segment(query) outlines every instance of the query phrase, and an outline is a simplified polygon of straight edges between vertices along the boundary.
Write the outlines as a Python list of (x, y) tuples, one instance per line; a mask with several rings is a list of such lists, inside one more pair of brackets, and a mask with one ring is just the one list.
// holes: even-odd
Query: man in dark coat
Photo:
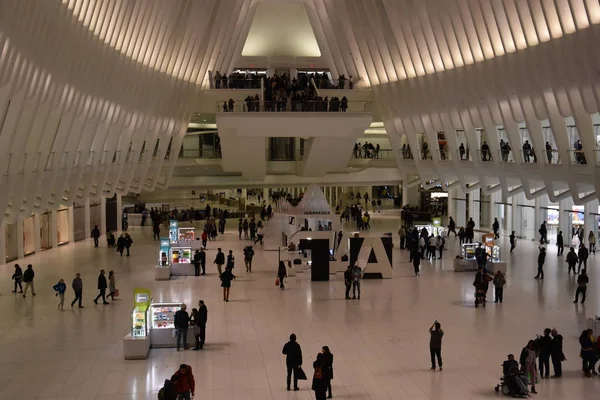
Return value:
[(94, 298), (94, 302), (96, 305), (98, 300), (101, 296), (104, 304), (106, 305), (109, 304), (106, 300), (105, 296), (107, 287), (108, 287), (104, 269), (102, 269), (99, 276), (98, 277), (98, 283), (97, 287), (99, 291), (99, 293), (95, 299)]
[(287, 390), (290, 391), (291, 376), (293, 370), (294, 378), (294, 391), (298, 391), (298, 381), (297, 370), (302, 364), (302, 353), (300, 345), (296, 341), (296, 335), (291, 333), (290, 340), (283, 346), (282, 354), (286, 355), (287, 377)]
[(94, 246), (98, 248), (99, 244), (100, 230), (99, 230), (97, 225), (95, 225), (93, 230), (91, 231), (91, 235), (94, 241)]

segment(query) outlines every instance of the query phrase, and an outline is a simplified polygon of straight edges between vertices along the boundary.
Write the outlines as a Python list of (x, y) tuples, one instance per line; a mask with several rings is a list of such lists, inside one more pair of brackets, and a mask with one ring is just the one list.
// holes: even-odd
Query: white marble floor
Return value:
[[(473, 273), (452, 273), (451, 266), (459, 244), (451, 238), (444, 260), (422, 265), (422, 277), (414, 278), (406, 253), (394, 250), (394, 279), (364, 281), (361, 301), (344, 301), (342, 276), (334, 276), (330, 282), (311, 283), (307, 274), (291, 278), (284, 292), (274, 286), (277, 253), (257, 251), (254, 273), (248, 275), (240, 268), (242, 243), (233, 232), (208, 245), (209, 275), (158, 282), (152, 278), (157, 246), (151, 239), (151, 228), (138, 228), (133, 230), (132, 258), (121, 258), (106, 247), (95, 249), (89, 240), (28, 257), (19, 264), (33, 263), (36, 271), (37, 296), (25, 298), (10, 293), (12, 265), (0, 267), (0, 305), (4, 322), (0, 326), (0, 399), (155, 399), (164, 379), (172, 374), (180, 363), (190, 364), (195, 372), (198, 399), (314, 399), (309, 383), (301, 383), (301, 392), (285, 392), (284, 359), (280, 350), (291, 332), (295, 332), (303, 349), (307, 372), (321, 345), (328, 345), (335, 356), (334, 398), (353, 399), (485, 399), (499, 396), (493, 390), (500, 375), (500, 365), (508, 353), (518, 354), (527, 340), (547, 327), (555, 327), (564, 335), (567, 360), (563, 379), (541, 382), (537, 399), (597, 399), (600, 387), (600, 378), (584, 379), (580, 371), (577, 337), (585, 326), (585, 318), (600, 312), (598, 263), (591, 255), (589, 299), (584, 306), (572, 304), (576, 278), (567, 275), (565, 261), (555, 256), (555, 246), (550, 246), (544, 282), (534, 280), (537, 249), (536, 244), (521, 242), (513, 255), (503, 252), (510, 265), (504, 303), (477, 310), (473, 306)], [(134, 287), (149, 287), (155, 301), (182, 301), (194, 305), (203, 298), (209, 309), (206, 350), (199, 352), (177, 352), (173, 349), (151, 350), (149, 360), (125, 361), (122, 356), (122, 338), (130, 329), (131, 292)], [(230, 303), (223, 303), (215, 267), (210, 264), (217, 246), (237, 252), (239, 279), (233, 283)], [(84, 282), (84, 309), (57, 310), (52, 285), (61, 277), (69, 283), (76, 272), (81, 272)], [(99, 269), (115, 270), (122, 298), (107, 306), (92, 304)], [(427, 329), (436, 318), (444, 326), (444, 372), (430, 372)], [(396, 232), (399, 221), (396, 213), (388, 212), (373, 217), (373, 230)]]

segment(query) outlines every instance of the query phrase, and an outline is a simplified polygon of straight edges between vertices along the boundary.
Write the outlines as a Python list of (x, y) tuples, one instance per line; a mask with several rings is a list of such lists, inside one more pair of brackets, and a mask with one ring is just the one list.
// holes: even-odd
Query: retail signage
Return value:
[(164, 266), (168, 266), (169, 264), (169, 255), (171, 247), (171, 242), (169, 238), (161, 238), (160, 241), (159, 261), (159, 265)]
[(178, 244), (178, 221), (176, 220), (170, 220), (169, 225), (169, 235), (170, 243), (173, 244)]

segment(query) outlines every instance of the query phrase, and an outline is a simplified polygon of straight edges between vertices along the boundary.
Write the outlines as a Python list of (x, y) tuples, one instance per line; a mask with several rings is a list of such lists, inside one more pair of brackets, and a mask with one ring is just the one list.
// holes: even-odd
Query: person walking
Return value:
[(568, 273), (570, 274), (572, 269), (574, 274), (577, 273), (575, 269), (578, 262), (578, 257), (576, 253), (575, 252), (574, 247), (570, 247), (570, 250), (566, 257), (566, 261), (568, 265)]
[(32, 295), (32, 296), (36, 296), (34, 285), (34, 281), (35, 273), (31, 264), (30, 263), (27, 267), (27, 268), (23, 274), (23, 281), (25, 284), (25, 288), (23, 294), (23, 298), (25, 298), (29, 288), (31, 287)]
[(175, 378), (176, 386), (177, 398), (181, 400), (189, 400), (195, 396), (195, 379), (190, 366), (185, 364), (181, 364), (178, 371), (174, 374), (173, 378)]
[(494, 218), (494, 221), (492, 226), (494, 235), (494, 239), (498, 239), (500, 237), (499, 232), (499, 228), (500, 228), (498, 219), (496, 218)]
[(219, 277), (220, 277), (222, 273), (222, 267), (225, 263), (225, 256), (220, 247), (218, 249), (214, 263), (215, 265), (216, 263), (218, 271)]
[(53, 286), (53, 290), (56, 292), (56, 296), (59, 297), (58, 309), (62, 311), (64, 311), (64, 298), (67, 287), (63, 279), (60, 279), (58, 283), (57, 284)]
[(233, 269), (235, 266), (235, 258), (231, 249), (229, 252), (227, 256), (226, 264), (226, 268), (231, 268), (233, 271)]
[(540, 244), (549, 243), (547, 239), (547, 232), (546, 221), (544, 221), (540, 226), (539, 232), (540, 234)]
[(153, 225), (153, 240), (155, 241), (160, 239), (160, 225), (158, 219)]
[(493, 281), (493, 282), (495, 289), (495, 298), (494, 303), (503, 302), (503, 288), (506, 283), (506, 280), (504, 274), (500, 271), (498, 270), (495, 275)]
[(234, 274), (232, 272), (232, 267), (227, 266), (224, 272), (220, 275), (221, 281), (221, 286), (223, 289), (223, 300), (226, 302), (230, 301), (229, 300), (230, 289), (231, 285), (231, 281), (235, 279), (236, 278)]
[(18, 293), (23, 293), (22, 281), (23, 279), (23, 273), (21, 268), (19, 264), (15, 264), (15, 271), (12, 276), (12, 280), (14, 280), (14, 288), (13, 293), (17, 293), (17, 286), (19, 287), (19, 291)]
[(198, 250), (196, 250), (194, 254), (193, 260), (194, 270), (194, 276), (199, 276), (200, 274), (200, 251)]
[(360, 282), (362, 278), (362, 268), (357, 265), (359, 264), (355, 264), (352, 270), (353, 286), (353, 295), (352, 299), (356, 299), (356, 293), (358, 290), (358, 298), (360, 301)]
[(125, 242), (126, 242), (124, 234), (121, 234), (117, 240), (116, 246), (117, 248), (117, 252), (119, 252), (121, 257), (123, 256), (123, 254), (125, 247)]
[(324, 376), (327, 380), (327, 390), (328, 394), (327, 398), (332, 398), (332, 394), (331, 381), (333, 378), (333, 355), (330, 350), (328, 346), (322, 346), (322, 352), (324, 359)]
[(595, 235), (593, 231), (590, 231), (589, 234), (588, 238), (589, 248), (590, 252), (595, 255), (596, 247), (596, 240)]
[(533, 278), (536, 279), (544, 279), (544, 275), (543, 266), (545, 262), (546, 253), (545, 248), (540, 246), (539, 248), (538, 261), (537, 259), (538, 266), (537, 275)]
[(582, 240), (578, 253), (578, 258), (579, 262), (577, 272), (579, 274), (582, 265), (583, 263), (584, 269), (587, 269), (587, 260), (589, 256), (589, 252)]
[(554, 372), (553, 378), (558, 378), (562, 376), (562, 362), (566, 361), (563, 351), (563, 338), (554, 327), (551, 332), (552, 337), (551, 350), (551, 358), (553, 366)]
[(441, 324), (436, 320), (429, 329), (430, 337), (430, 348), (431, 366), (432, 364), (431, 370), (436, 370), (436, 358), (439, 366), (439, 370), (442, 371), (442, 359), (441, 355), (442, 343), (442, 338), (444, 334), (443, 330), (441, 328)]
[(109, 286), (108, 285), (109, 293), (107, 297), (111, 297), (114, 302), (116, 296), (117, 298), (118, 296), (118, 291), (116, 287), (116, 280), (114, 271), (109, 271), (109, 276), (108, 280)]
[(512, 231), (511, 235), (509, 236), (510, 248), (510, 252), (511, 254), (516, 246), (516, 238), (515, 231)]
[(206, 274), (206, 253), (204, 248), (200, 248), (198, 259), (199, 265), (202, 272), (199, 274), (204, 275)]
[(346, 270), (344, 272), (345, 295), (345, 299), (350, 299), (350, 296), (349, 296), (352, 284), (352, 269), (351, 265), (348, 265)]
[(279, 263), (277, 275), (277, 279), (279, 280), (279, 286), (281, 290), (285, 290), (284, 279), (287, 278), (287, 270), (284, 261), (280, 261)]
[(124, 244), (126, 251), (126, 256), (129, 257), (130, 255), (130, 248), (133, 242), (130, 235), (127, 233), (125, 233), (125, 238)]
[(415, 245), (410, 251), (410, 257), (412, 261), (414, 269), (415, 275), (416, 276), (420, 276), (420, 265), (421, 261), (420, 252), (419, 252), (417, 247)]
[(589, 278), (587, 275), (585, 267), (581, 272), (582, 273), (578, 276), (577, 281), (578, 286), (576, 290), (575, 299), (573, 303), (578, 303), (579, 298), (579, 294), (583, 294), (582, 295), (581, 305), (585, 303), (586, 296), (587, 286), (589, 282)]
[(448, 238), (450, 235), (450, 233), (454, 233), (456, 238), (457, 234), (456, 229), (456, 224), (452, 217), (449, 217), (448, 230)]
[(291, 378), (293, 373), (294, 377), (293, 382), (294, 383), (293, 390), (298, 391), (299, 390), (298, 383), (298, 377), (297, 373), (302, 364), (302, 355), (301, 346), (297, 342), (297, 336), (293, 333), (289, 336), (289, 340), (284, 346), (282, 352), (286, 357), (287, 377), (287, 390), (290, 391)]
[(102, 297), (103, 303), (105, 305), (109, 304), (106, 300), (106, 290), (108, 286), (107, 281), (105, 275), (105, 271), (106, 270), (102, 269), (99, 276), (98, 277), (97, 288), (99, 291), (99, 293), (93, 301), (96, 305), (99, 298)]
[(74, 300), (70, 303), (72, 308), (77, 301), (79, 303), (78, 308), (84, 308), (82, 305), (82, 280), (80, 277), (80, 273), (76, 273), (76, 277), (73, 279), (72, 284), (72, 289), (74, 290), (75, 296)]
[(204, 301), (203, 300), (199, 300), (198, 316), (196, 320), (196, 325), (199, 329), (199, 334), (198, 336), (199, 342), (196, 343), (196, 347), (198, 347), (193, 350), (202, 350), (205, 343), (206, 335), (206, 325), (208, 317), (208, 311)]
[(252, 246), (246, 246), (243, 251), (246, 270), (246, 272), (252, 273), (252, 262), (254, 254), (254, 250), (253, 250)]
[(188, 305), (182, 303), (181, 309), (176, 312), (174, 318), (174, 326), (176, 330), (176, 338), (177, 336), (176, 344), (176, 348), (179, 352), (182, 345), (182, 339), (183, 341), (183, 349), (188, 350), (187, 340), (187, 336), (189, 325), (190, 316), (186, 310)]
[(204, 248), (206, 248), (208, 240), (208, 231), (205, 229), (204, 229), (201, 235), (201, 240), (203, 249)]
[(562, 233), (560, 230), (557, 236), (557, 247), (558, 249), (557, 256), (562, 256), (564, 251), (564, 241)]
[(539, 363), (540, 379), (548, 379), (550, 371), (550, 359), (551, 353), (552, 339), (550, 335), (552, 329), (546, 328), (542, 337), (538, 341)]
[(259, 225), (256, 232), (256, 238), (254, 242), (255, 244), (259, 241), (262, 246), (263, 244), (263, 239), (264, 235), (263, 231), (263, 227)]
[(323, 354), (319, 353), (316, 359), (313, 363), (313, 367), (314, 371), (313, 376), (311, 389), (315, 392), (315, 400), (324, 400), (326, 399), (328, 380), (326, 376), (324, 371), (326, 367), (325, 364), (325, 358)]
[(100, 231), (97, 225), (95, 225), (91, 232), (91, 237), (93, 238), (94, 242), (94, 247), (99, 247), (99, 243)]

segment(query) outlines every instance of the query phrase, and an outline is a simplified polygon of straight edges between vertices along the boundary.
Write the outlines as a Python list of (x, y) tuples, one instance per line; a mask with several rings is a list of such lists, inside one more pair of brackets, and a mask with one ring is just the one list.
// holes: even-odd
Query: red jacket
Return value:
[(188, 364), (186, 373), (182, 374), (179, 370), (174, 374), (179, 377), (179, 378), (176, 384), (177, 389), (177, 393), (195, 392), (195, 380), (192, 371), (192, 369)]
[(203, 231), (201, 235), (201, 240), (206, 241), (208, 238), (207, 232), (205, 231)]

